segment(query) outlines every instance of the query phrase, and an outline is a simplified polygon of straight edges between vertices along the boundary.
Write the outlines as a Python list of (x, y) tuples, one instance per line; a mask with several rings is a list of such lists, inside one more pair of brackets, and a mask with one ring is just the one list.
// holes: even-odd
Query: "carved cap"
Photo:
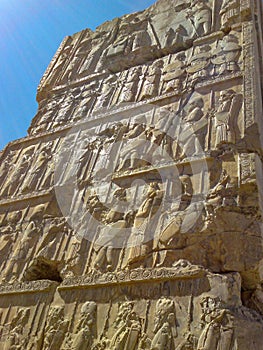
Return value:
[(88, 313), (90, 314), (96, 311), (97, 306), (95, 302), (89, 301), (85, 303), (84, 303), (81, 308), (81, 313), (84, 314), (88, 314)]

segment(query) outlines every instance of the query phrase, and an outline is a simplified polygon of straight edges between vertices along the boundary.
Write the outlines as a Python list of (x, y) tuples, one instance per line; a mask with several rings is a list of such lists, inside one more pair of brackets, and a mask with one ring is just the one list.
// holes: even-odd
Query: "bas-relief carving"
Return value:
[(178, 335), (177, 331), (176, 322), (176, 314), (174, 302), (173, 300), (167, 298), (163, 298), (158, 300), (156, 304), (155, 316), (154, 323), (154, 327), (153, 331), (155, 335), (152, 340), (151, 347), (152, 350), (156, 350), (173, 349), (175, 346), (175, 339)]
[(117, 347), (125, 349), (138, 349), (139, 344), (142, 330), (142, 321), (138, 315), (133, 309), (133, 303), (129, 302), (121, 304), (119, 309), (118, 314), (114, 323), (114, 328), (116, 329), (116, 333), (112, 338), (109, 345), (110, 348), (115, 348)]
[(33, 119), (31, 123), (29, 130), (28, 128), (28, 133), (33, 135), (47, 130), (49, 125), (52, 121), (56, 113), (58, 105), (59, 105), (59, 98), (55, 99), (49, 100), (40, 101), (42, 102), (39, 105), (38, 111), (36, 115)]
[(102, 31), (97, 33), (95, 31), (91, 36), (91, 50), (86, 52), (86, 56), (79, 70), (79, 74), (83, 75), (91, 74), (95, 72), (100, 71), (105, 69), (104, 62), (104, 54), (103, 52), (108, 45), (115, 39), (113, 39), (115, 35), (116, 29), (113, 21), (112, 26), (114, 27), (109, 30)]
[(72, 43), (68, 42), (66, 43), (65, 43), (52, 69), (47, 76), (45, 80), (45, 85), (51, 85), (55, 83), (59, 78), (65, 66), (68, 61), (70, 54), (73, 48), (73, 47)]
[(107, 271), (111, 271), (113, 268), (113, 258), (115, 254), (116, 258), (116, 252), (114, 253), (113, 249), (115, 236), (118, 229), (125, 228), (127, 224), (125, 215), (123, 213), (123, 206), (120, 202), (126, 201), (126, 194), (125, 190), (116, 190), (113, 194), (114, 199), (116, 199), (116, 203), (113, 202), (112, 207), (107, 213), (104, 221), (107, 226), (98, 227), (98, 233), (94, 243), (94, 249), (96, 253), (96, 257), (94, 263), (94, 268), (100, 270), (106, 269)]
[[(188, 275), (184, 283), (179, 277), (176, 296), (160, 296), (160, 293), (169, 294), (173, 287), (168, 287), (169, 282), (163, 284), (161, 290), (156, 289), (154, 299), (142, 298), (141, 300), (123, 299), (123, 293), (119, 302), (113, 302), (109, 306), (98, 302), (84, 301), (78, 307), (76, 303), (63, 314), (64, 306), (54, 308), (61, 310), (60, 324), (70, 319), (73, 311), (80, 310), (80, 318), (75, 318), (74, 326), (65, 325), (68, 331), (62, 348), (84, 349), (88, 343), (91, 349), (113, 349), (117, 348), (126, 349), (200, 349), (204, 346), (208, 349), (220, 349), (220, 345), (232, 349), (231, 345), (235, 343), (235, 335), (233, 329), (233, 323), (235, 316), (226, 307), (226, 301), (228, 297), (221, 295), (218, 290), (211, 292), (211, 296), (207, 295), (207, 288), (203, 282), (193, 284)], [(197, 286), (199, 291), (195, 290), (194, 296), (185, 295), (186, 291), (194, 290)], [(237, 303), (235, 292), (231, 295), (233, 306)], [(184, 262), (184, 268), (191, 268), (191, 264)], [(143, 290), (149, 289), (153, 291), (154, 285)], [(137, 283), (137, 288), (142, 289)], [(193, 317), (200, 314), (198, 318)], [(232, 284), (237, 283), (232, 280)]]
[(90, 348), (91, 349), (95, 339), (97, 338), (97, 306), (95, 302), (90, 302), (88, 301), (81, 306), (79, 319), (75, 328), (74, 333), (66, 343), (65, 347), (66, 349), (83, 350)]
[[(80, 39), (76, 35), (67, 40), (64, 45), (59, 51), (59, 55), (55, 63), (42, 84), (47, 87), (54, 84), (70, 82), (78, 77), (96, 72), (105, 70), (106, 67), (112, 71), (119, 71), (129, 67), (131, 64), (136, 65), (168, 53), (184, 50), (190, 47), (194, 39), (210, 34), (211, 30), (216, 26), (220, 27), (216, 18), (215, 10), (218, 10), (212, 1), (197, 1), (193, 0), (183, 4), (172, 5), (175, 10), (175, 16), (168, 12), (167, 7), (167, 17), (162, 17), (163, 13), (155, 13), (151, 20), (147, 19), (139, 14), (132, 15), (120, 20), (119, 24), (115, 21), (112, 22), (112, 32), (103, 31), (89, 32)], [(222, 30), (229, 30), (231, 23), (237, 19), (239, 11), (239, 6), (238, 1), (232, 1), (229, 3), (223, 3), (220, 10)], [(61, 75), (62, 70), (65, 72)]]
[[(130, 131), (127, 131), (127, 126), (120, 124), (114, 124), (108, 127), (97, 136), (93, 135), (95, 142), (99, 144), (109, 144), (114, 140), (117, 135), (121, 138), (119, 128), (124, 128), (122, 134), (125, 140), (131, 140), (131, 145), (127, 146), (126, 142), (120, 154), (119, 166), (115, 169), (118, 171), (129, 169), (131, 170), (141, 166), (138, 162), (139, 153), (136, 147), (142, 145), (143, 149), (145, 146), (145, 141), (147, 138), (145, 132), (145, 117), (142, 118), (136, 118), (131, 126)], [(184, 133), (181, 133), (181, 137), (184, 142), (184, 148), (182, 152), (192, 156), (196, 152), (198, 156), (198, 147), (204, 146), (204, 132), (198, 133), (202, 127), (206, 127), (207, 122), (204, 116), (203, 107), (203, 98), (197, 98), (189, 102), (182, 113), (186, 124)], [(216, 195), (209, 194), (207, 201), (207, 215), (210, 216), (210, 212), (214, 213), (213, 207), (218, 208), (224, 200), (224, 205), (236, 205), (234, 200), (231, 201), (230, 198), (234, 191), (229, 184), (229, 188), (221, 198), (216, 188), (214, 191)], [(87, 208), (91, 214), (98, 219), (103, 221), (101, 213), (107, 218), (107, 214), (95, 191), (87, 200)], [(93, 146), (87, 145), (87, 153), (84, 152), (81, 159), (82, 160), (79, 164), (79, 170), (75, 172), (80, 176), (80, 183), (85, 186), (89, 184), (88, 177), (83, 177), (90, 172), (86, 167), (88, 163), (88, 159), (92, 158)], [(111, 269), (112, 252), (110, 246), (108, 249), (100, 248), (96, 250), (97, 257), (93, 266), (104, 269), (108, 265)], [(192, 187), (190, 178), (185, 177), (184, 180), (183, 196), (187, 204), (191, 199)], [(190, 125), (200, 118), (204, 118), (205, 122), (199, 129), (195, 124), (196, 141), (191, 139), (191, 135), (188, 131)], [(162, 144), (163, 136), (159, 137), (157, 130), (155, 135), (155, 130), (150, 130), (157, 145)], [(105, 167), (107, 156), (102, 162), (97, 157), (96, 166), (99, 169), (102, 163)], [(98, 228), (97, 236), (102, 237), (105, 235), (98, 232), (101, 230)], [(136, 216), (141, 217), (134, 213), (135, 217), (135, 227), (137, 221)], [(108, 234), (109, 227), (105, 232), (106, 237)], [(126, 228), (125, 219), (122, 223)], [(141, 142), (141, 135), (145, 135), (142, 138), (143, 142)], [(164, 147), (168, 146), (165, 140)], [(98, 155), (97, 151), (98, 147), (96, 145), (96, 154)], [(185, 204), (182, 204), (182, 208), (185, 208)], [(110, 220), (106, 219), (108, 225)], [(231, 99), (233, 93), (231, 90)], [(179, 222), (182, 219), (178, 217)], [(224, 107), (224, 103), (220, 107)]]
[[(5, 273), (10, 282), (12, 282), (16, 279), (22, 274), (23, 270), (31, 260), (33, 258), (34, 248), (39, 238), (39, 233), (40, 235), (41, 230), (34, 221), (31, 221), (22, 232), (23, 232), (22, 239), (17, 241), (17, 243), (13, 249), (13, 255), (11, 258)], [(22, 262), (24, 265), (23, 267)]]
[(45, 329), (45, 334), (43, 344), (43, 349), (48, 350), (48, 349), (53, 350), (57, 350), (55, 349), (61, 348), (69, 325), (69, 319), (66, 319), (64, 315), (64, 307), (58, 306), (51, 306), (47, 317), (47, 321)]
[(203, 323), (203, 328), (202, 332), (198, 341), (197, 348), (198, 350), (205, 349), (224, 349), (228, 350), (236, 349), (236, 346), (234, 336), (234, 330), (233, 317), (229, 311), (218, 307), (218, 300), (208, 297), (201, 301), (202, 313), (201, 319)]
[[(110, 246), (109, 248), (105, 249), (106, 248), (101, 248), (99, 249), (100, 253), (98, 254), (96, 259), (94, 263), (93, 262), (94, 266), (100, 269), (102, 268), (103, 269), (107, 266), (111, 266), (112, 264), (111, 260), (113, 259), (111, 258), (112, 252)], [(186, 114), (186, 118), (191, 120), (195, 118), (196, 117), (191, 117), (193, 111), (193, 115), (197, 115), (197, 118), (202, 117), (203, 111), (202, 113), (203, 104), (202, 99), (196, 100), (198, 101), (193, 100), (193, 104), (192, 102), (189, 103), (189, 107), (188, 110), (189, 114), (185, 113)], [(149, 251), (149, 246), (147, 245), (141, 247), (141, 249), (131, 249), (131, 250), (127, 257), (128, 265), (128, 266), (132, 263), (130, 262), (134, 262), (137, 260), (137, 256), (141, 255), (142, 254), (137, 252), (141, 252), (145, 251), (143, 255), (147, 255), (147, 251)], [(140, 130), (138, 129), (138, 133), (136, 129), (137, 128), (141, 128), (144, 125), (139, 124), (139, 119), (137, 119), (137, 125), (135, 121), (134, 127), (132, 124), (131, 133), (132, 134), (127, 134), (128, 140), (130, 136), (131, 137), (135, 136), (135, 143), (133, 142), (131, 147), (128, 149), (135, 150), (134, 145), (139, 143), (140, 145), (140, 141), (136, 142), (136, 137), (140, 136)], [(44, 249), (43, 252), (49, 250), (50, 252), (46, 258), (50, 259), (54, 258), (55, 253), (57, 244), (60, 239), (56, 240), (51, 239), (49, 235), (47, 233), (47, 241), (51, 241), (49, 245), (53, 246), (50, 249)], [(115, 136), (115, 127), (111, 128), (105, 129), (105, 131), (100, 133), (99, 137), (102, 137), (102, 141), (105, 143), (107, 139), (107, 137), (114, 138), (111, 140), (114, 140)], [(135, 218), (134, 225), (137, 226), (137, 222), (139, 222), (143, 216), (139, 214), (141, 213), (135, 214), (134, 212)], [(131, 160), (132, 164), (131, 168), (133, 169), (137, 166), (140, 166), (140, 164), (132, 163), (137, 161), (136, 157), (137, 157), (139, 152), (137, 152), (137, 156), (133, 157), (135, 161)], [(187, 187), (189, 187), (185, 181), (184, 189), (185, 193), (185, 197), (189, 196), (190, 199), (192, 194), (188, 194), (188, 190)], [(158, 141), (158, 135), (155, 135), (156, 143), (160, 145), (160, 141)], [(120, 164), (125, 164), (126, 161), (125, 156), (121, 162), (120, 160)], [(96, 210), (100, 210), (101, 206), (101, 204)], [(148, 206), (146, 204), (149, 202), (146, 200), (145, 208), (146, 207)], [(117, 128), (116, 127), (117, 135), (119, 130), (118, 128)], [(39, 248), (40, 253), (42, 251), (42, 247), (41, 249)], [(124, 228), (126, 224), (124, 220)], [(189, 142), (191, 143), (192, 142), (189, 138)], [(91, 208), (92, 213), (94, 212), (93, 208), (92, 210)], [(96, 200), (96, 196), (95, 195), (94, 200)], [(147, 211), (142, 210), (140, 211), (145, 212)], [(52, 244), (53, 240), (54, 241), (54, 245)], [(201, 105), (198, 105), (200, 101)], [(107, 235), (107, 229), (106, 231), (106, 237)], [(41, 256), (44, 254), (38, 254)], [(185, 144), (188, 145), (187, 141)], [(96, 202), (94, 207), (95, 208), (96, 206)], [(141, 120), (140, 120), (141, 123), (143, 121)], [(210, 204), (210, 201), (207, 202)], [(146, 217), (148, 216), (145, 213)], [(144, 144), (143, 142), (143, 146), (144, 148)], [(125, 128), (127, 128), (126, 125)], [(99, 201), (98, 204), (100, 204)], [(99, 236), (101, 236), (100, 233)], [(188, 124), (187, 125), (188, 128)]]
[(72, 114), (73, 115), (80, 100), (82, 96), (81, 94), (82, 92), (80, 88), (76, 88), (72, 90), (67, 94), (67, 95), (62, 101), (60, 105), (60, 109), (58, 111), (54, 120), (53, 127), (57, 127), (66, 123), (67, 122), (71, 122), (72, 118)]
[[(184, 78), (183, 88), (188, 88), (209, 78), (231, 74), (240, 71), (240, 63), (239, 59), (241, 51), (241, 47), (239, 44), (239, 38), (240, 34), (237, 32), (232, 32), (221, 40), (214, 41), (212, 49), (210, 45), (202, 45), (194, 49), (186, 50), (185, 54), (190, 57), (184, 63), (177, 62), (175, 57), (175, 66), (168, 64), (168, 69), (172, 69), (171, 73), (166, 73), (166, 68), (162, 68), (163, 84), (169, 79), (166, 89), (161, 89), (162, 93), (176, 91), (183, 82), (180, 80)], [(102, 107), (111, 105), (116, 103), (132, 101), (158, 96), (158, 83), (161, 72), (161, 64), (157, 61), (147, 68), (147, 64), (128, 71), (118, 79), (110, 75), (102, 85), (101, 93), (95, 85), (91, 83), (90, 91), (87, 95), (87, 104), (83, 101), (83, 106), (77, 111), (71, 110), (72, 120), (64, 111), (62, 116), (58, 115), (53, 126), (59, 126), (67, 122), (81, 119), (91, 113), (85, 113), (86, 110), (90, 112), (94, 107), (94, 111), (99, 111)], [(43, 108), (44, 117), (39, 122), (42, 126), (29, 129), (31, 133), (40, 131), (46, 128), (50, 119), (49, 115)], [(68, 96), (59, 110), (63, 110), (63, 108), (70, 108), (70, 96)], [(181, 66), (185, 67), (189, 76), (184, 75), (184, 70), (181, 71)], [(72, 97), (76, 105), (75, 92), (72, 90)], [(142, 90), (141, 95), (136, 97), (138, 90)], [(180, 61), (182, 62), (183, 53), (178, 56)], [(144, 93), (145, 88), (149, 90), (151, 94)], [(127, 84), (124, 84), (123, 79), (128, 79)], [(171, 75), (176, 77), (171, 80)], [(176, 72), (173, 72), (177, 66)], [(84, 107), (84, 113), (81, 112)], [(82, 99), (85, 98), (83, 93)], [(148, 69), (148, 73), (144, 71)], [(171, 88), (175, 84), (174, 89)], [(54, 112), (52, 116), (54, 119)]]
[[(47, 317), (44, 332), (34, 330), (37, 340), (30, 345), (28, 326), (32, 307), (17, 309), (12, 322), (5, 316), (6, 329), (0, 344), (11, 349), (31, 348), (40, 349), (83, 349), (155, 350), (168, 349), (247, 350), (244, 334), (255, 334), (254, 349), (261, 349), (261, 341), (256, 340), (262, 332), (262, 297), (258, 264), (262, 258), (259, 209), (257, 193), (254, 149), (247, 147), (245, 131), (253, 119), (247, 72), (252, 70), (251, 45), (255, 45), (248, 36), (248, 25), (238, 23), (250, 18), (240, 14), (240, 6), (244, 7), (243, 1), (162, 1), (145, 12), (128, 16), (100, 27), (95, 33), (85, 31), (66, 39), (41, 83), (39, 109), (28, 132), (40, 138), (25, 145), (21, 142), (1, 153), (0, 178), (2, 199), (18, 199), (11, 211), (7, 202), (0, 207), (1, 281), (0, 291), (3, 296), (37, 294), (41, 290), (55, 295)], [(31, 196), (52, 187), (53, 183), (62, 188), (75, 182), (79, 189), (68, 205), (70, 214), (77, 217), (76, 233), (69, 227), (61, 215), (50, 209), (31, 206)], [(93, 123), (89, 131), (65, 137), (63, 133), (41, 141), (47, 131), (84, 121)], [(242, 276), (243, 301), (253, 312), (240, 306), (240, 286), (234, 286), (236, 303), (228, 304), (226, 294), (233, 293), (233, 282), (226, 271), (239, 271)], [(150, 101), (162, 106), (161, 110), (127, 117), (128, 103), (134, 102), (140, 107)], [(191, 169), (191, 163), (203, 160), (207, 163), (207, 192), (203, 193), (204, 176)], [(127, 228), (126, 242), (140, 244), (115, 249), (115, 232)], [(170, 171), (163, 183), (153, 170), (175, 163), (179, 172), (176, 176)], [(184, 257), (221, 274), (207, 277), (202, 268), (193, 268)], [(54, 179), (55, 159), (59, 153), (60, 178)], [(82, 233), (95, 232), (93, 243), (81, 238)], [(79, 213), (80, 206), (92, 217), (87, 223)], [(114, 106), (118, 114), (123, 108), (123, 115), (111, 113), (107, 114), (106, 109)], [(72, 145), (76, 145), (78, 160), (73, 162)], [(141, 177), (146, 181), (143, 185), (132, 181)], [(223, 293), (223, 277), (230, 280)], [(162, 201), (170, 197), (170, 208)], [(147, 234), (156, 233), (147, 241)], [(28, 195), (26, 206), (24, 194)]]
[(0, 169), (0, 184), (3, 184), (5, 179), (7, 176), (10, 170), (10, 166), (12, 167), (19, 152), (18, 152), (15, 150), (10, 150), (6, 156), (2, 155)]
[(137, 67), (132, 69), (131, 69), (125, 77), (123, 83), (120, 83), (121, 87), (120, 97), (119, 98), (118, 103), (133, 102), (135, 101), (137, 90), (138, 92), (138, 82), (139, 84), (142, 69), (141, 67)]
[(26, 174), (26, 173), (30, 166), (33, 155), (34, 150), (34, 146), (28, 146), (30, 147), (24, 149), (19, 155), (19, 157), (16, 162), (11, 165), (11, 167), (9, 175), (4, 182), (1, 189), (1, 197), (4, 197), (13, 196), (17, 190), (17, 187)]
[(75, 77), (83, 60), (85, 60), (87, 53), (91, 51), (92, 44), (92, 40), (89, 35), (88, 35), (78, 42), (78, 46), (74, 53), (74, 55), (69, 62), (60, 80), (60, 83), (64, 82), (62, 81), (68, 82), (72, 82)]
[(69, 230), (65, 222), (65, 218), (56, 218), (52, 219), (48, 219), (45, 226), (42, 237), (38, 240), (38, 244), (35, 253), (35, 258), (43, 257), (49, 260), (62, 260), (60, 256), (65, 254), (65, 252), (59, 252), (59, 249), (62, 243), (63, 238), (67, 237)]
[(47, 169), (47, 165), (49, 161), (52, 157), (52, 142), (49, 143), (45, 145), (44, 145), (43, 145), (41, 149), (34, 154), (34, 159), (28, 172), (26, 177), (23, 182), (21, 187), (20, 192), (24, 194), (25, 193), (35, 191), (40, 180), (44, 171), (48, 171)]
[(118, 28), (117, 35), (117, 39), (106, 49), (104, 61), (105, 66), (111, 71), (118, 71), (127, 68), (131, 65), (129, 61), (139, 64), (148, 59), (149, 60), (157, 49), (158, 41), (150, 23), (147, 18), (143, 18), (139, 15), (135, 14), (121, 21)]
[(183, 86), (184, 88), (183, 83), (185, 80), (187, 75), (186, 70), (187, 65), (186, 62), (186, 56), (184, 52), (183, 52), (171, 57), (168, 64), (166, 65), (165, 65), (162, 78), (163, 86), (163, 93), (175, 92), (180, 93), (181, 90), (182, 92)]
[(101, 89), (102, 90), (98, 92), (98, 97), (96, 101), (95, 108), (94, 106), (95, 111), (105, 108), (111, 105), (111, 103), (118, 85), (118, 76), (116, 75), (112, 75), (107, 78), (103, 82)]
[(8, 327), (8, 333), (5, 335), (2, 334), (0, 344), (5, 337), (4, 341), (3, 346), (5, 346), (9, 349), (16, 350), (21, 349), (26, 346), (27, 342), (26, 327), (28, 323), (30, 315), (30, 308), (20, 308), (22, 309), (18, 309), (17, 313), (9, 324), (5, 325), (5, 329), (6, 328)]
[(194, 31), (194, 35), (198, 37), (200, 36), (209, 34), (211, 30), (212, 20), (212, 10), (209, 3), (207, 1), (203, 0), (199, 1), (195, 0), (192, 0), (191, 3), (190, 8), (187, 12), (187, 16), (190, 20), (192, 24)]
[[(5, 159), (3, 163), (3, 178), (1, 194), (2, 198), (13, 196), (17, 193), (18, 195), (23, 196), (36, 191), (46, 190), (49, 189), (53, 181), (54, 165), (54, 159), (52, 158), (53, 146), (52, 140), (46, 143), (44, 143), (38, 148), (37, 144), (26, 147), (24, 152), (12, 151)], [(11, 164), (12, 181), (7, 175), (4, 170), (7, 169), (7, 163), (8, 161), (10, 171), (10, 160), (11, 154), (18, 154), (18, 157)], [(18, 191), (15, 190), (15, 184), (20, 186)]]
[(232, 25), (239, 20), (240, 12), (240, 1), (238, 0), (234, 0), (226, 1), (228, 0), (223, 0), (222, 5), (220, 10), (221, 22), (221, 29), (224, 30), (228, 30), (231, 26)]
[[(17, 306), (10, 304), (7, 308), (6, 306), (1, 309), (0, 343), (1, 347), (14, 350), (23, 349), (41, 349), (42, 336), (45, 320), (44, 322), (45, 314), (45, 306), (43, 298), (43, 295), (38, 295), (38, 300), (33, 307), (26, 303), (30, 301), (30, 305), (33, 299), (30, 300), (30, 296), (24, 294), (22, 303), (19, 302)], [(2, 296), (2, 306), (4, 300), (8, 301), (7, 296)], [(14, 296), (8, 298), (14, 302)]]
[(217, 185), (208, 192), (207, 197), (205, 203), (205, 208), (208, 219), (213, 218), (215, 209), (221, 206), (225, 206), (229, 205), (236, 206), (237, 204), (236, 200), (237, 192), (236, 184), (231, 184), (231, 180), (229, 176), (224, 172), (223, 172), (219, 181)]
[[(145, 65), (132, 68), (123, 73), (118, 76), (111, 75), (99, 84), (103, 87), (99, 89), (95, 83), (91, 83), (87, 93), (82, 92), (79, 108), (71, 108), (71, 104), (77, 105), (78, 93), (73, 90), (65, 100), (61, 102), (60, 111), (56, 116), (52, 127), (57, 127), (71, 121), (76, 121), (91, 117), (92, 110), (96, 113), (103, 108), (108, 107), (117, 103), (141, 101), (153, 98), (164, 93), (181, 93), (186, 90), (205, 80), (226, 75), (233, 74), (240, 71), (240, 66), (239, 59), (242, 47), (238, 44), (239, 40), (239, 33), (232, 33), (223, 37), (223, 39), (213, 43), (213, 48), (209, 45), (203, 45), (176, 55), (172, 55), (168, 60), (169, 63), (164, 64), (163, 60), (157, 61), (150, 65)], [(48, 125), (45, 121), (40, 121), (41, 126), (34, 128), (34, 133), (41, 130)], [(161, 90), (158, 86), (161, 81)], [(48, 119), (49, 114), (46, 115)]]
[[(82, 76), (92, 74), (98, 69), (101, 70), (105, 68), (99, 63), (103, 50), (108, 46), (111, 41), (115, 31), (114, 28), (109, 28), (112, 30), (97, 30), (95, 33), (90, 30), (86, 30), (84, 34), (77, 34), (70, 37), (68, 39), (60, 49), (53, 65), (41, 83), (40, 90), (48, 89), (54, 85), (69, 84), (73, 81)], [(114, 27), (114, 20), (111, 25)]]
[(242, 101), (242, 97), (232, 90), (228, 90), (220, 92), (220, 96), (218, 100), (218, 105), (217, 109), (214, 114), (216, 135), (215, 144), (216, 147), (220, 146), (220, 144), (224, 144), (229, 143), (235, 144), (240, 137), (240, 132), (238, 128), (237, 120), (239, 115), (240, 110)]
[(241, 53), (241, 47), (239, 44), (239, 36), (237, 32), (235, 36), (235, 34), (230, 32), (231, 33), (227, 35), (220, 40), (214, 52), (213, 53), (213, 57), (211, 61), (214, 65), (215, 74), (219, 75), (228, 74), (236, 72), (240, 70), (240, 61), (239, 61)]
[(159, 85), (162, 73), (163, 62), (164, 61), (160, 60), (155, 62), (152, 66), (150, 66), (146, 74), (145, 80), (143, 85), (142, 92), (140, 98), (141, 100), (151, 98), (157, 96), (159, 91), (158, 90)]

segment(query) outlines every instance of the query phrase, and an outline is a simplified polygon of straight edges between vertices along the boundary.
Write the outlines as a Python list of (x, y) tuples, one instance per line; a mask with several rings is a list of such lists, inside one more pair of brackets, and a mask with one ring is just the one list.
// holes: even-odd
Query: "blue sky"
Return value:
[(43, 0), (0, 0), (0, 11), (1, 15), (0, 26), (0, 139), (0, 151), (10, 141), (25, 136), (28, 127), (37, 110), (36, 95), (37, 86), (45, 70), (62, 40), (65, 36), (73, 34), (88, 27), (94, 29), (99, 25), (106, 21), (125, 14), (145, 9), (156, 1), (152, 0)]

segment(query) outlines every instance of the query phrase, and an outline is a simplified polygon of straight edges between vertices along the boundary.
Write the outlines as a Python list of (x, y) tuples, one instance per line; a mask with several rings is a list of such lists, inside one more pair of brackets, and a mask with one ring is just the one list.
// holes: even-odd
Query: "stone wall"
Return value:
[(260, 0), (160, 0), (145, 11), (128, 15), (103, 24), (94, 32), (88, 29), (64, 39), (40, 82), (37, 94), (39, 107), (25, 138), (9, 143), (1, 153), (0, 172), (0, 344), (4, 349), (53, 350), (57, 349), (158, 350), (263, 350), (262, 228), (262, 5)]

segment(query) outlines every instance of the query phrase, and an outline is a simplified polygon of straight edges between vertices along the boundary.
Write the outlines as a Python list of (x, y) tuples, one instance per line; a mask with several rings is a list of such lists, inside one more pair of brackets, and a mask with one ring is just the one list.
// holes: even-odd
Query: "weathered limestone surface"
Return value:
[(91, 350), (263, 350), (263, 251), (262, 247), (263, 171), (262, 56), (262, 2), (257, 0), (160, 0), (145, 11), (128, 15), (103, 24), (94, 32), (88, 29), (64, 39), (40, 82), (37, 94), (39, 109), (29, 128), (27, 137), (8, 144), (0, 155), (0, 349)]

